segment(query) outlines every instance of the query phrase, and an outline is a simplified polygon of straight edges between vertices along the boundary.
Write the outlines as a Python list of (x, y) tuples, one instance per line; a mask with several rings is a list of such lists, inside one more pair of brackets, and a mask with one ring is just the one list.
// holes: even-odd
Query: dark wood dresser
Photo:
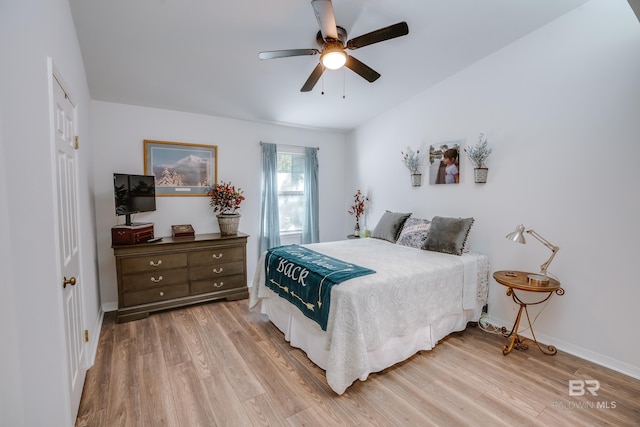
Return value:
[(246, 262), (246, 246), (248, 235), (242, 233), (232, 236), (221, 236), (218, 232), (178, 238), (164, 237), (161, 242), (132, 245), (113, 245), (116, 260), (118, 291), (118, 300), (117, 321), (123, 322), (147, 317), (150, 312), (224, 298), (230, 300), (243, 299), (248, 297)]

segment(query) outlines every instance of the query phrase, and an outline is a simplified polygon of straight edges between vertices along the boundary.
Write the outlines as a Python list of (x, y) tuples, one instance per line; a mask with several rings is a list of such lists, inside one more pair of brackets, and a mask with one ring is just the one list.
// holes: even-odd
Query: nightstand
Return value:
[[(546, 355), (554, 355), (558, 352), (555, 346), (549, 345), (544, 348), (538, 343), (534, 333), (528, 311), (527, 306), (540, 304), (550, 299), (554, 293), (558, 295), (563, 295), (564, 291), (557, 280), (550, 278), (548, 283), (539, 285), (529, 281), (528, 276), (531, 273), (519, 271), (496, 271), (493, 275), (494, 279), (500, 284), (508, 288), (506, 294), (512, 297), (513, 301), (520, 305), (516, 320), (510, 332), (506, 334), (506, 328), (502, 327), (505, 338), (511, 337), (511, 344), (503, 346), (503, 355), (509, 354), (513, 348), (525, 350), (529, 348), (525, 342), (527, 340), (534, 342), (539, 349)], [(523, 310), (525, 312), (533, 340), (518, 335), (518, 330)], [(534, 302), (524, 302), (516, 293), (516, 291), (523, 291), (543, 294), (541, 299)]]

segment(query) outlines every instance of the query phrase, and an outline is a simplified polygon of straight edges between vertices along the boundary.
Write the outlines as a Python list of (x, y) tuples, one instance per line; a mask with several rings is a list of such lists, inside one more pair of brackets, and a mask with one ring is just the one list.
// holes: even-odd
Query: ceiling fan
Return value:
[(353, 50), (373, 44), (406, 35), (409, 31), (407, 23), (403, 21), (354, 38), (347, 41), (347, 33), (344, 28), (336, 25), (333, 7), (331, 0), (313, 0), (311, 1), (320, 29), (316, 37), (320, 48), (279, 50), (260, 52), (258, 57), (263, 60), (295, 56), (314, 55), (320, 54), (320, 61), (302, 87), (300, 92), (307, 92), (311, 91), (326, 69), (334, 70), (345, 66), (353, 71), (368, 81), (373, 82), (379, 78), (380, 74), (354, 57), (347, 54), (346, 49)]

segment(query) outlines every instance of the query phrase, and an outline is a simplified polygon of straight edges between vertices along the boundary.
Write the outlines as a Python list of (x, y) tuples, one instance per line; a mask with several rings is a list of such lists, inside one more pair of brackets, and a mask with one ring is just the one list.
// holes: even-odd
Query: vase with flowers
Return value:
[(208, 194), (210, 198), (210, 205), (217, 217), (221, 235), (224, 236), (237, 234), (241, 214), (236, 211), (240, 208), (241, 203), (245, 200), (244, 192), (241, 188), (237, 188), (229, 182), (221, 182), (210, 187)]
[(474, 175), (476, 183), (486, 183), (488, 173), (488, 169), (485, 162), (493, 150), (488, 145), (488, 141), (486, 136), (483, 132), (479, 134), (478, 144), (464, 148), (465, 153), (474, 166)]
[(359, 223), (360, 217), (364, 214), (366, 203), (369, 201), (369, 197), (363, 195), (360, 189), (358, 189), (354, 196), (354, 203), (348, 211), (348, 213), (355, 216), (356, 222), (354, 230), (354, 237), (360, 237), (360, 227)]
[(406, 152), (401, 151), (402, 156), (402, 160), (404, 164), (409, 170), (411, 174), (411, 178), (412, 186), (421, 186), (422, 180), (422, 175), (420, 171), (421, 167), (422, 161), (419, 150), (414, 151), (412, 148), (408, 147)]

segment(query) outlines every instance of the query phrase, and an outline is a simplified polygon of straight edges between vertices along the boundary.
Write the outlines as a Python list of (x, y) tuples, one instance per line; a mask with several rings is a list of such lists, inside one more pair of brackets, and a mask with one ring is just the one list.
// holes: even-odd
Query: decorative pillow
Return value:
[(432, 220), (428, 236), (422, 249), (457, 255), (461, 255), (469, 232), (474, 221), (474, 218), (448, 218), (435, 216)]
[(395, 243), (401, 230), (403, 225), (411, 213), (403, 213), (391, 212), (387, 210), (378, 223), (372, 233), (370, 237), (386, 240)]
[(396, 243), (400, 245), (416, 248), (422, 248), (427, 238), (429, 232), (430, 224), (429, 220), (410, 217), (406, 220)]

